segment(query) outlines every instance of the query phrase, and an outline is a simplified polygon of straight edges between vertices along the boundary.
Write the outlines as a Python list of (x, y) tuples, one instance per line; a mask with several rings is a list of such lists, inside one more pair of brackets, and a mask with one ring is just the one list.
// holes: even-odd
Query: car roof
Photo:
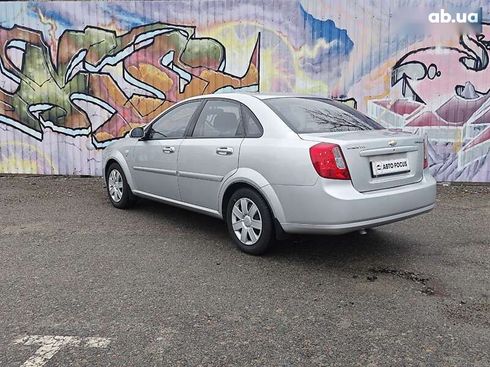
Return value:
[(316, 97), (320, 98), (329, 99), (328, 97), (319, 95), (308, 95), (281, 93), (259, 93), (241, 92), (236, 93), (222, 93), (201, 95), (192, 97), (186, 100), (191, 100), (207, 98), (224, 98), (238, 100), (243, 100), (243, 96), (249, 96), (254, 97), (258, 99), (263, 100), (274, 98), (291, 98), (289, 97), (303, 98), (310, 97), (308, 98)]

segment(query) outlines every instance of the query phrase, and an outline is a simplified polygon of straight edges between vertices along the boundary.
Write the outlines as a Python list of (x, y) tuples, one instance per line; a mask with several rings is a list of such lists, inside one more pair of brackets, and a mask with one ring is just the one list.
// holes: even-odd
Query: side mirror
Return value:
[(141, 127), (135, 127), (137, 128), (133, 128), (130, 132), (130, 137), (133, 138), (140, 138), (144, 137), (145, 133), (143, 128)]

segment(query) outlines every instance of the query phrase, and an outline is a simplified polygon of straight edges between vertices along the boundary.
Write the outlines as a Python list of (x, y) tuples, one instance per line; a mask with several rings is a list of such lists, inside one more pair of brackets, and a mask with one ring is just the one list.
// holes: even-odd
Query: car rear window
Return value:
[(263, 100), (291, 129), (297, 133), (318, 133), (383, 129), (382, 126), (370, 118), (356, 110), (342, 103), (326, 99), (303, 97), (281, 97), (279, 98), (272, 98)]

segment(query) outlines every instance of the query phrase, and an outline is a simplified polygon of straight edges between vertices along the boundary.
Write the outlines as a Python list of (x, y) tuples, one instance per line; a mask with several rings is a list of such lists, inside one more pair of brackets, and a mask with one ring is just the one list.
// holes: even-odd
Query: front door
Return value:
[(177, 177), (177, 164), (180, 148), (188, 125), (197, 109), (202, 101), (192, 101), (180, 105), (171, 109), (152, 124), (149, 129), (147, 138), (137, 142), (134, 151), (134, 158), (132, 168), (136, 191), (154, 196), (175, 200), (180, 200)]
[(207, 101), (202, 110), (191, 135), (183, 141), (180, 148), (178, 168), (179, 174), (178, 183), (182, 201), (212, 210), (218, 210), (218, 192), (223, 180), (235, 172), (238, 168), (239, 153), (244, 134), (241, 122), (240, 106), (238, 102), (211, 99)]

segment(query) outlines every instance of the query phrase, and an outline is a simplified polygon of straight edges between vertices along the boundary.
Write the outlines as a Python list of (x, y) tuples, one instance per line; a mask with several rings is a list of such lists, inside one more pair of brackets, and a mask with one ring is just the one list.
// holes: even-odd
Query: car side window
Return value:
[(242, 119), (244, 127), (246, 137), (258, 137), (262, 136), (263, 132), (263, 129), (255, 115), (248, 108), (244, 106), (242, 106)]
[(180, 138), (184, 137), (186, 129), (194, 113), (202, 101), (192, 101), (177, 107), (165, 114), (157, 121), (152, 125), (149, 134), (149, 139), (153, 140), (157, 140), (169, 138)]
[(208, 100), (201, 112), (191, 137), (216, 138), (225, 138), (240, 137), (244, 135), (241, 119), (240, 105), (236, 102), (217, 100)]

